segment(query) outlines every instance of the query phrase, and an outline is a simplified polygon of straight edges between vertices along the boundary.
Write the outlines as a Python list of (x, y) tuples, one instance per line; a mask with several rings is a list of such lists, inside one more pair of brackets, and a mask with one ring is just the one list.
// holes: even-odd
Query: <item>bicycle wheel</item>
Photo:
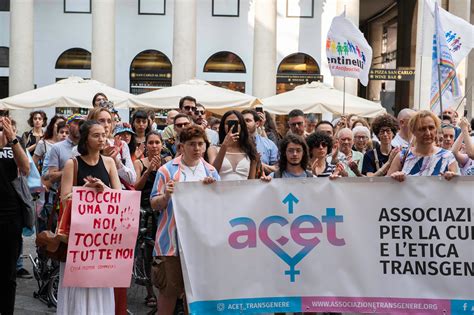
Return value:
[(57, 306), (57, 298), (59, 286), (59, 266), (58, 266), (52, 271), (51, 275), (50, 280), (48, 284), (48, 288), (47, 292), (48, 294), (48, 298), (52, 305), (55, 307)]

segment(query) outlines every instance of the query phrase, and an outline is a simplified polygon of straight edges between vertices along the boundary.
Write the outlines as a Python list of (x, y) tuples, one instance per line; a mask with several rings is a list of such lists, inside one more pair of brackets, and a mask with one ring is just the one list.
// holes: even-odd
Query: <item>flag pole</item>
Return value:
[[(440, 117), (442, 118), (443, 109), (442, 100), (441, 76), (441, 70), (440, 66), (441, 62), (441, 47), (439, 29), (439, 8), (437, 2), (435, 5), (435, 20), (436, 48), (437, 65), (438, 71), (438, 87), (439, 91), (440, 113)], [(444, 34), (441, 35), (444, 36)]]
[(345, 115), (345, 102), (346, 86), (346, 78), (344, 75), (343, 80), (343, 115)]
[(438, 62), (438, 85), (439, 93), (440, 111), (440, 117), (442, 117), (443, 113), (442, 95), (441, 82), (441, 72), (440, 65)]

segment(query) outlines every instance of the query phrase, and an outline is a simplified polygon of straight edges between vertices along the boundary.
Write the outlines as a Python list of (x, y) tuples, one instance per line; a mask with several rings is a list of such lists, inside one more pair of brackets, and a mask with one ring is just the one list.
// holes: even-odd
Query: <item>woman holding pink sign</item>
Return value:
[[(121, 189), (121, 185), (114, 160), (110, 157), (103, 156), (99, 153), (104, 149), (107, 139), (104, 127), (96, 121), (85, 121), (80, 128), (80, 138), (77, 149), (80, 154), (76, 159), (71, 159), (66, 162), (63, 172), (61, 184), (61, 199), (64, 206), (71, 199), (73, 186), (80, 186), (94, 188), (100, 191), (111, 188), (114, 189)], [(114, 292), (113, 288), (93, 288), (63, 287), (62, 282), (64, 275), (65, 263), (60, 263), (60, 283), (58, 295), (57, 314), (115, 314)], [(70, 214), (66, 213), (62, 215), (58, 230), (58, 234), (68, 237), (70, 224)], [(69, 219), (69, 223), (63, 223)]]

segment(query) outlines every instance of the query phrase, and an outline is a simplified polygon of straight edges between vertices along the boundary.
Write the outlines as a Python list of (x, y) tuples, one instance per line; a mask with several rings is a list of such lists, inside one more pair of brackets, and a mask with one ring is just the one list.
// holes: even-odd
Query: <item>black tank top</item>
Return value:
[[(151, 171), (144, 186), (141, 190), (142, 191), (141, 196), (141, 207), (147, 208), (151, 207), (150, 204), (150, 200), (149, 200), (152, 189), (154, 185), (155, 180), (157, 173), (157, 171)], [(140, 161), (142, 165), (142, 171), (140, 175), (143, 176), (143, 175), (147, 169), (142, 160), (140, 158), (139, 162)]]
[(111, 188), (109, 175), (105, 166), (101, 155), (98, 162), (96, 165), (88, 165), (79, 155), (77, 158), (78, 163), (77, 182), (77, 186), (83, 186), (85, 183), (84, 179), (88, 176), (91, 176), (100, 179), (103, 183)]

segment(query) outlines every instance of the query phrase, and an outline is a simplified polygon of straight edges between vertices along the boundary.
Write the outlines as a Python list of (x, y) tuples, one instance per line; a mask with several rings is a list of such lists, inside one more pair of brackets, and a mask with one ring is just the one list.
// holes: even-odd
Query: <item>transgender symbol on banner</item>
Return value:
[(330, 71), (333, 76), (338, 76), (358, 78), (365, 87), (368, 83), (368, 76), (372, 60), (372, 50), (370, 46), (362, 33), (352, 22), (345, 18), (345, 12), (343, 14), (334, 18), (332, 22), (327, 36), (326, 45), (326, 51), (328, 63)]
[[(326, 223), (327, 234), (327, 238), (330, 244), (334, 246), (345, 246), (345, 239), (336, 237), (336, 223), (343, 223), (343, 215), (336, 215), (336, 208), (326, 208), (326, 215), (323, 215), (320, 221), (317, 217), (310, 215), (300, 215), (292, 220), (282, 216), (274, 215), (266, 217), (260, 224), (258, 228), (258, 235), (263, 244), (269, 248), (274, 253), (289, 266), (289, 270), (285, 270), (284, 274), (290, 276), (290, 282), (295, 282), (295, 276), (301, 274), (300, 270), (295, 269), (296, 265), (302, 261), (322, 240), (317, 237), (307, 238), (303, 235), (318, 233), (323, 233), (323, 223)], [(233, 218), (229, 223), (233, 227), (243, 225), (247, 227), (247, 230), (235, 231), (229, 235), (228, 241), (230, 246), (235, 249), (243, 249), (247, 247), (256, 247), (257, 233), (257, 229), (256, 224), (253, 219), (246, 217)], [(290, 223), (290, 233), (292, 242), (301, 247), (292, 257), (288, 252), (293, 246), (284, 246), (291, 240), (283, 235), (274, 241), (270, 235), (270, 226), (275, 225), (281, 227), (288, 225)], [(294, 215), (294, 205), (300, 201), (290, 192), (282, 201), (283, 204), (287, 204), (289, 217)], [(238, 240), (243, 236), (248, 236), (249, 242), (242, 242)]]

